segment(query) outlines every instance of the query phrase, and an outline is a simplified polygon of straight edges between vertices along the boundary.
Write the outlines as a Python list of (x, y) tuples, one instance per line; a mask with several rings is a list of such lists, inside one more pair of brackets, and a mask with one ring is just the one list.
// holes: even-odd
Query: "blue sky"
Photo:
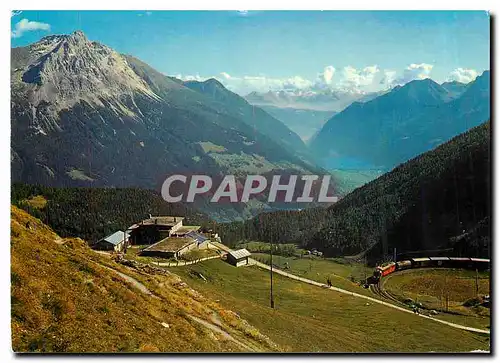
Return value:
[(132, 54), (164, 73), (188, 79), (203, 79), (213, 76), (240, 93), (270, 89), (302, 89), (336, 88), (372, 91), (417, 78), (430, 77), (440, 82), (450, 79), (469, 81), (489, 67), (490, 28), (488, 14), (482, 11), (466, 12), (412, 12), (339, 12), (323, 11), (238, 12), (92, 11), (25, 11), (11, 17), (12, 30), (12, 46), (22, 46), (36, 41), (45, 35), (67, 33), (82, 29), (89, 39), (99, 41), (123, 53)]

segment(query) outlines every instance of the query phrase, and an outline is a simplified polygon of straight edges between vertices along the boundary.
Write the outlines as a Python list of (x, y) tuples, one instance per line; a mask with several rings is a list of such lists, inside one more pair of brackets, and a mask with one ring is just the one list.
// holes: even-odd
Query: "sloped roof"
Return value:
[(153, 217), (143, 220), (141, 224), (146, 225), (156, 225), (167, 226), (172, 227), (184, 220), (184, 217), (168, 216), (151, 216)]
[(244, 249), (240, 249), (235, 251), (230, 251), (229, 254), (236, 259), (239, 259), (251, 256), (251, 254), (248, 250)]
[(181, 226), (174, 232), (179, 235), (182, 234), (187, 234), (191, 232), (196, 232), (202, 227), (200, 226)]
[(191, 231), (184, 236), (189, 237), (193, 239), (199, 244), (200, 244), (207, 240), (207, 238), (203, 235), (199, 233), (192, 231)]
[(195, 243), (194, 239), (186, 237), (168, 237), (142, 250), (145, 251), (172, 252), (176, 252), (185, 247), (193, 243)]
[[(101, 241), (105, 241), (114, 245), (117, 245), (123, 242), (124, 240), (124, 232), (119, 230), (108, 236), (102, 239)], [(126, 239), (127, 238), (129, 237), (129, 234), (125, 232)]]

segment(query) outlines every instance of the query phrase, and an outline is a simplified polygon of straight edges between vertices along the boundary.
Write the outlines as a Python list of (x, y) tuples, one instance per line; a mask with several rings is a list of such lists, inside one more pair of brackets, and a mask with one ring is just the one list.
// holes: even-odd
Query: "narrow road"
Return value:
[[(329, 287), (322, 283), (297, 276), (275, 268), (273, 268), (273, 272), (286, 277), (312, 285), (332, 290), (340, 293), (349, 295), (364, 299), (379, 304), (414, 315), (415, 313), (407, 309), (381, 300), (346, 290), (336, 287)], [(441, 320), (430, 316), (419, 314), (417, 316), (432, 320), (436, 322), (460, 329), (477, 333), (490, 334), (490, 331), (461, 325)], [(270, 271), (270, 266), (262, 263), (250, 258), (249, 263)]]

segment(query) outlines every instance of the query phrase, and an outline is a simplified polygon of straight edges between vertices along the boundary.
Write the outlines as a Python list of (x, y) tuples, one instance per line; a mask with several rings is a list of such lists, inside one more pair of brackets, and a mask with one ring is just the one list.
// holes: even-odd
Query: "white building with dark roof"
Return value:
[(237, 250), (228, 252), (226, 260), (229, 263), (237, 267), (245, 265), (248, 265), (249, 258), (251, 254), (248, 250), (244, 249), (241, 249)]
[(108, 236), (103, 238), (96, 243), (95, 248), (96, 249), (110, 251), (122, 251), (130, 236), (127, 232), (124, 232), (119, 230)]

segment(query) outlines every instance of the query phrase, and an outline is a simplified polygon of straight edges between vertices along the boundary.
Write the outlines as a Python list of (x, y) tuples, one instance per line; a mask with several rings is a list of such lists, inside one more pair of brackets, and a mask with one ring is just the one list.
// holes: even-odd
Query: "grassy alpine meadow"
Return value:
[[(353, 262), (340, 258), (325, 258), (308, 255), (301, 258), (295, 256), (291, 257), (279, 256), (273, 255), (273, 265), (295, 275), (326, 284), (328, 277), (332, 282), (333, 286), (362, 294), (372, 296), (369, 290), (365, 289), (360, 285), (360, 281), (373, 274), (373, 267), (369, 267), (359, 263)], [(270, 258), (269, 254), (255, 253), (251, 256), (262, 263), (270, 264)]]
[[(190, 352), (281, 351), (280, 347), (262, 336), (260, 332), (234, 314), (188, 287), (176, 276), (166, 273), (147, 272), (131, 269), (89, 249), (85, 242), (78, 238), (61, 238), (42, 222), (16, 207), (11, 206), (11, 314), (12, 350), (16, 352), (55, 353), (170, 352)], [(195, 322), (191, 316), (209, 322), (215, 319), (233, 339), (229, 339)], [(145, 293), (137, 285), (143, 286), (150, 294)]]
[(477, 272), (477, 291), (476, 287), (476, 271), (442, 268), (429, 268), (427, 269), (417, 269), (398, 272), (385, 278), (383, 282), (383, 288), (402, 301), (409, 299), (421, 303), (426, 309), (434, 309), (441, 312), (439, 318), (461, 324), (484, 329), (490, 327), (490, 309), (480, 305), (481, 297), (490, 294), (490, 277), (489, 272)]
[[(234, 311), (287, 351), (297, 352), (464, 352), (478, 349), (489, 350), (489, 336), (467, 332), (368, 301), (295, 281), (274, 274), (274, 291), (275, 309), (270, 309), (270, 273), (253, 266), (236, 268), (220, 260), (210, 260), (194, 265), (168, 269), (179, 275), (192, 287), (209, 298)], [(206, 280), (199, 278), (200, 273)]]

